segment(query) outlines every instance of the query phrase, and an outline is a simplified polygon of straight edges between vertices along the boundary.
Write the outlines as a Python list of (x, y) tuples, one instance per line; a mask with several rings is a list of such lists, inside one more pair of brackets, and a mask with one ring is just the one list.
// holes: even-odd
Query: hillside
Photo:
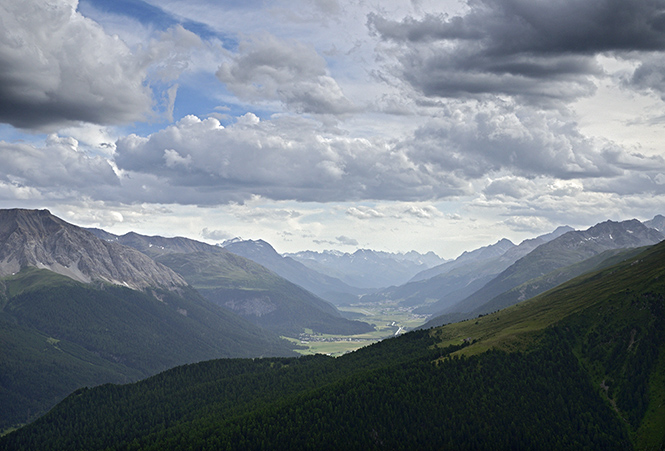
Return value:
[(0, 430), (10, 425), (28, 421), (43, 413), (76, 388), (111, 382), (126, 382), (133, 381), (181, 364), (222, 357), (255, 357), (269, 355), (292, 355), (292, 347), (286, 342), (233, 314), (210, 303), (189, 287), (183, 287), (176, 292), (157, 287), (143, 292), (116, 285), (102, 284), (98, 285), (84, 284), (46, 270), (27, 267), (15, 275), (0, 279), (0, 390)]
[(92, 231), (107, 240), (137, 249), (180, 275), (210, 301), (234, 312), (256, 325), (283, 335), (294, 337), (308, 328), (320, 333), (349, 334), (363, 333), (373, 329), (368, 323), (345, 319), (334, 306), (299, 286), (281, 277), (258, 263), (233, 253), (223, 248), (181, 237), (169, 238), (157, 236), (145, 236), (133, 232), (120, 236), (113, 235), (103, 231)]
[(0, 449), (183, 449), (262, 449), (278, 447), (292, 449), (526, 449), (661, 449), (665, 444), (665, 294), (665, 244), (661, 243), (622, 263), (574, 279), (528, 301), (478, 319), (424, 331), (411, 332), (336, 359), (319, 356), (290, 359), (220, 360), (180, 367), (133, 385), (110, 385), (77, 391), (37, 422), (0, 439)]

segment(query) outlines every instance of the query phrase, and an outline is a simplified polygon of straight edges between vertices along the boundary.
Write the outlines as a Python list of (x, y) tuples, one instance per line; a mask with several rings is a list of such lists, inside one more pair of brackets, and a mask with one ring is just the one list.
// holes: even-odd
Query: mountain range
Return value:
[(0, 210), (0, 403), (0, 429), (34, 419), (76, 388), (110, 382), (126, 382), (140, 379), (177, 365), (222, 357), (294, 356), (294, 345), (278, 336), (287, 333), (294, 336), (308, 328), (321, 332), (356, 333), (373, 329), (369, 324), (344, 319), (333, 306), (257, 264), (218, 247), (182, 238), (146, 237), (132, 233), (120, 238), (99, 230), (94, 233), (63, 221), (46, 210)]
[[(665, 438), (665, 243), (659, 243), (620, 261), (572, 279), (529, 300), (473, 320), (407, 333), (335, 359), (323, 356), (292, 358), (216, 360), (179, 367), (138, 383), (79, 389), (39, 420), (0, 439), (0, 449), (50, 450), (69, 449), (131, 449), (135, 450), (216, 449), (578, 449), (664, 449)], [(617, 224), (605, 224), (606, 228), (615, 233)]]
[(414, 276), (408, 284), (391, 288), (363, 297), (363, 301), (375, 302), (384, 299), (395, 300), (406, 306), (418, 306), (413, 312), (428, 314), (439, 312), (472, 294), (489, 282), (501, 272), (539, 246), (573, 229), (567, 226), (563, 226), (550, 233), (531, 239), (525, 240), (517, 246), (505, 238), (492, 245), (463, 253), (456, 259), (426, 270)]
[(304, 251), (285, 255), (316, 271), (339, 279), (350, 286), (361, 288), (366, 292), (381, 288), (405, 283), (418, 273), (431, 267), (439, 265), (445, 261), (432, 252), (423, 254), (413, 251), (405, 253), (393, 253), (377, 251), (366, 249), (360, 249), (351, 254), (337, 251), (326, 251), (322, 252)]
[(138, 289), (154, 286), (158, 286), (170, 289), (187, 285), (184, 279), (169, 269), (155, 262), (143, 254), (112, 242), (101, 241), (85, 230), (71, 225), (52, 215), (46, 210), (37, 211), (14, 209), (0, 211), (0, 277), (13, 274), (28, 266), (47, 269), (85, 283), (97, 280)]
[[(578, 266), (577, 270), (560, 272), (549, 280), (541, 279), (554, 271), (574, 265), (611, 250), (637, 248), (655, 244), (665, 239), (662, 233), (646, 226), (635, 219), (621, 222), (607, 221), (596, 225), (584, 231), (570, 231), (538, 246), (511, 265), (479, 289), (460, 301), (446, 307), (423, 327), (428, 327), (461, 320), (492, 312), (516, 303), (543, 292), (567, 280), (566, 275), (571, 278), (591, 269), (597, 262), (592, 261), (586, 265)], [(534, 279), (538, 279), (538, 283), (534, 283), (517, 290), (513, 290)], [(608, 253), (604, 258), (610, 258)], [(511, 291), (508, 295), (503, 293)]]
[(222, 243), (222, 247), (229, 251), (258, 263), (274, 272), (280, 276), (300, 286), (322, 298), (336, 305), (341, 305), (355, 302), (367, 290), (357, 287), (351, 286), (336, 278), (310, 268), (299, 261), (287, 255), (282, 256), (268, 243), (262, 240), (242, 240), (236, 239)]
[[(519, 302), (518, 307), (567, 286), (567, 281), (590, 273), (607, 274), (608, 268), (625, 268), (625, 261), (637, 265), (662, 253), (651, 254), (650, 246), (663, 240), (664, 217), (656, 216), (652, 221), (607, 221), (581, 232), (565, 227), (516, 245), (505, 239), (486, 247), (462, 254), (458, 259), (431, 266), (439, 257), (423, 262), (419, 253), (392, 254), (363, 250), (334, 261), (341, 269), (343, 261), (354, 262), (343, 270), (349, 272), (362, 259), (370, 267), (398, 268), (393, 262), (403, 258), (412, 262), (399, 270), (406, 284), (357, 297), (368, 288), (353, 287), (334, 277), (318, 273), (290, 256), (280, 256), (266, 241), (235, 241), (224, 248), (181, 237), (169, 238), (131, 233), (120, 236), (98, 229), (81, 229), (50, 214), (47, 210), (0, 210), (0, 406), (0, 429), (33, 420), (78, 387), (135, 381), (175, 366), (219, 358), (294, 356), (293, 345), (278, 336), (297, 337), (305, 328), (320, 332), (351, 335), (373, 330), (367, 323), (345, 319), (334, 306), (305, 288), (340, 296), (337, 302), (371, 302), (389, 299), (416, 312), (437, 312), (423, 329), (472, 318), (483, 324), (503, 318), (504, 308)], [(291, 386), (318, 390), (321, 372), (330, 372), (330, 383), (345, 385), (335, 374), (352, 384), (357, 371), (376, 371), (387, 362), (402, 362), (411, 358), (402, 351), (363, 351), (346, 359), (348, 371), (321, 359), (304, 371), (310, 379)], [(417, 356), (434, 346), (466, 346), (479, 339), (494, 344), (463, 329), (469, 320), (444, 329), (462, 328), (467, 335), (458, 342), (436, 338), (429, 332), (407, 346)], [(512, 338), (501, 345), (508, 350), (523, 347), (522, 339)], [(238, 362), (261, 385), (263, 380), (251, 364)], [(293, 368), (292, 360), (265, 360), (270, 366)], [(656, 286), (652, 308), (657, 308), (662, 297)], [(624, 278), (627, 293), (651, 284), (644, 282), (636, 289)], [(248, 399), (245, 409), (267, 402)], [(607, 392), (610, 400), (620, 403), (611, 390)], [(281, 400), (283, 393), (278, 390), (271, 392)], [(609, 379), (601, 381), (603, 387), (611, 387)], [(305, 396), (298, 389), (291, 394), (297, 397)], [(421, 350), (422, 340), (431, 343)], [(630, 336), (639, 338), (640, 328)]]
[[(366, 323), (345, 319), (334, 306), (298, 285), (281, 277), (255, 261), (233, 253), (224, 248), (181, 237), (171, 238), (156, 236), (146, 236), (131, 232), (121, 236), (113, 235), (103, 231), (90, 230), (101, 238), (136, 249), (178, 273), (199, 292), (210, 301), (234, 312), (260, 327), (285, 335), (296, 337), (307, 328), (319, 333), (354, 334), (370, 331), (373, 327)], [(282, 260), (276, 253), (274, 258)]]

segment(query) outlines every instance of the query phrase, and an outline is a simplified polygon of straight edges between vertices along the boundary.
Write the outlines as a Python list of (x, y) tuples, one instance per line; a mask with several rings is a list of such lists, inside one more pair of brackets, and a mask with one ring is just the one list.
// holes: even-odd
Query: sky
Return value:
[(213, 243), (232, 238), (265, 239), (280, 252), (333, 249), (352, 252), (361, 247), (391, 252), (432, 251), (447, 259), (507, 237), (514, 242), (550, 232), (562, 224), (584, 229), (604, 220), (649, 219), (665, 212), (665, 0), (381, 0), (242, 0), (0, 0), (0, 208), (44, 208), (72, 223), (120, 234), (132, 231), (149, 235), (182, 236)]

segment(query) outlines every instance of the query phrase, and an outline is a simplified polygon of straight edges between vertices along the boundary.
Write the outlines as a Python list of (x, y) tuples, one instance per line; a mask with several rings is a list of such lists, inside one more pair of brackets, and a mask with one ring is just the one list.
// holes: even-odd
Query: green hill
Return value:
[(624, 262), (572, 280), (530, 300), (482, 318), (428, 330), (412, 332), (335, 359), (319, 356), (294, 359), (220, 360), (179, 367), (133, 385), (110, 385), (77, 391), (36, 422), (0, 439), (0, 449), (160, 449), (549, 449), (663, 449), (665, 441), (665, 244), (659, 244)]
[(147, 293), (109, 284), (84, 284), (46, 270), (27, 268), (17, 274), (0, 280), (0, 391), (0, 429), (35, 418), (78, 387), (109, 382), (130, 382), (181, 364), (222, 357), (252, 357), (268, 355), (292, 355), (291, 345), (258, 328), (239, 317), (208, 302), (191, 288), (183, 287), (176, 291), (153, 288)]

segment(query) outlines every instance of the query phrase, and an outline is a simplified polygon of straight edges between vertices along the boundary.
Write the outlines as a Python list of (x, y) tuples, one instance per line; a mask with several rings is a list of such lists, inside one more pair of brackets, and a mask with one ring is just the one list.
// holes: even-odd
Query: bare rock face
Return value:
[(186, 285), (186, 281), (173, 271), (135, 250), (116, 243), (103, 241), (84, 229), (68, 223), (54, 216), (47, 210), (34, 210), (13, 209), (0, 211), (0, 276), (10, 275), (30, 266), (47, 269), (85, 283), (97, 280), (125, 286), (140, 290), (150, 287), (162, 287), (171, 289)]

